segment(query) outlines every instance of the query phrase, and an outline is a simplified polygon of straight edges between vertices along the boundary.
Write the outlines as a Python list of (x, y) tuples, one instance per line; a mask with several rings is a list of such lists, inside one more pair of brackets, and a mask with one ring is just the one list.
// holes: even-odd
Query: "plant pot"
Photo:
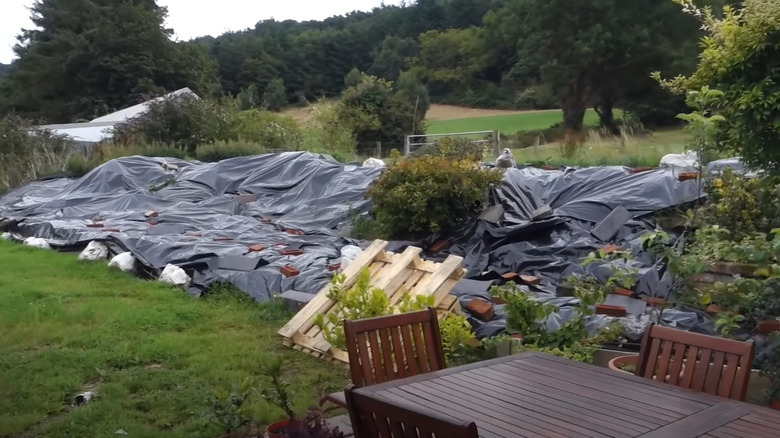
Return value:
[(612, 370), (630, 374), (635, 374), (631, 372), (624, 370), (623, 367), (634, 365), (635, 367), (638, 363), (639, 355), (626, 355), (624, 356), (619, 356), (612, 359), (608, 362), (608, 367)]
[(267, 426), (266, 431), (269, 438), (286, 438), (287, 434), (287, 430), (290, 424), (290, 419), (284, 419), (271, 424)]
[(771, 409), (780, 411), (780, 400), (779, 400), (774, 399), (770, 400), (768, 407)]

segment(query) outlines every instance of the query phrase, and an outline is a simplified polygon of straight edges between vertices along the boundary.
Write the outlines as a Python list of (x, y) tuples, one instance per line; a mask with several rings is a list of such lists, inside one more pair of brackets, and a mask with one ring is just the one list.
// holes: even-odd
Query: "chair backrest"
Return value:
[(362, 393), (352, 384), (345, 392), (348, 409), (353, 430), (356, 438), (478, 438), (478, 430), (474, 422), (470, 422), (442, 415), (436, 412), (417, 406), (410, 406), (403, 402), (391, 401), (373, 394)]
[(665, 382), (674, 385), (718, 396), (744, 401), (746, 395), (754, 354), (754, 344), (750, 342), (743, 342), (663, 327), (652, 324), (647, 328), (642, 343), (636, 375)]
[(426, 310), (354, 321), (344, 321), (344, 326), (352, 380), (353, 384), (360, 387), (439, 370), (446, 367), (436, 311), (431, 307)]

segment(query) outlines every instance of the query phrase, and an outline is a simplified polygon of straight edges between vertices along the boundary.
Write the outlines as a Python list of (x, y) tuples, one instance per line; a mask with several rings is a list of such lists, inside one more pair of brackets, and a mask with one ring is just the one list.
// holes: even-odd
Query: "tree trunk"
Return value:
[(619, 136), (620, 134), (620, 130), (616, 124), (614, 118), (614, 105), (611, 98), (606, 97), (601, 99), (598, 104), (594, 105), (594, 110), (599, 117), (601, 126), (609, 130), (612, 135)]
[(566, 155), (573, 155), (577, 147), (583, 143), (584, 137), (582, 130), (584, 117), (586, 110), (586, 105), (572, 102), (566, 102), (562, 105), (563, 115), (563, 124), (565, 135), (565, 139)]

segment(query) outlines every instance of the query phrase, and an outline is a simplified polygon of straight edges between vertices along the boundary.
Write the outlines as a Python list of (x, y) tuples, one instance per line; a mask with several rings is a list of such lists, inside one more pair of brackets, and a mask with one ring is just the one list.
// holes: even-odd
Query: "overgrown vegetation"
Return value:
[[(276, 331), (290, 318), (281, 303), (275, 301), (259, 305), (231, 287), (219, 287), (213, 294), (199, 300), (161, 283), (142, 281), (108, 269), (102, 264), (79, 263), (75, 258), (0, 241), (0, 288), (3, 304), (0, 308), (0, 348), (3, 352), (0, 362), (0, 436), (73, 437), (112, 435), (121, 428), (132, 436), (211, 437), (250, 418), (265, 425), (280, 418), (280, 413), (260, 397), (246, 394), (240, 382), (258, 375), (262, 363), (275, 357), (284, 359), (292, 406), (298, 413), (315, 404), (321, 394), (343, 389), (347, 381), (345, 369), (281, 346)], [(97, 396), (88, 404), (75, 409), (70, 407), (73, 396), (91, 390)]]

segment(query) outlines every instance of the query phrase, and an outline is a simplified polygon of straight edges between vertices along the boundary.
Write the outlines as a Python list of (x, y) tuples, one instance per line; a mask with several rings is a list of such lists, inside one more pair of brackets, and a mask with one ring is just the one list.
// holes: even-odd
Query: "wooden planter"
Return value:
[(773, 332), (780, 331), (780, 321), (774, 320), (767, 320), (763, 321), (759, 321), (754, 331), (761, 334), (769, 334)]

